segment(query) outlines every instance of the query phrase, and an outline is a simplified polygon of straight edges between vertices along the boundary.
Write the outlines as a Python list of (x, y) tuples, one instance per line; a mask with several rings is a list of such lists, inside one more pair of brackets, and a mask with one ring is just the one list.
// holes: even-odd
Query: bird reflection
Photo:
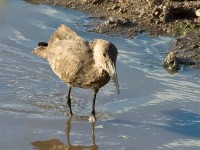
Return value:
[(92, 144), (88, 146), (86, 146), (75, 144), (71, 144), (70, 140), (71, 124), (71, 117), (67, 120), (66, 127), (65, 131), (67, 139), (67, 144), (62, 143), (60, 140), (56, 139), (52, 139), (45, 141), (39, 141), (33, 142), (31, 143), (34, 148), (34, 149), (43, 150), (98, 150), (98, 145), (96, 145), (95, 140), (95, 122), (91, 122), (92, 134)]

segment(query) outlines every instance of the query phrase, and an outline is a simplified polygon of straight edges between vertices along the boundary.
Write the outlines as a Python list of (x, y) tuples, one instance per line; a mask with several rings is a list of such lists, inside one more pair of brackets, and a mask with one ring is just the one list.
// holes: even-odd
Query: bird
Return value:
[(95, 109), (96, 96), (100, 88), (105, 85), (112, 79), (119, 95), (119, 91), (120, 93), (116, 67), (116, 63), (118, 51), (115, 45), (108, 41), (103, 39), (94, 39), (91, 41), (84, 40), (66, 25), (65, 24), (61, 24), (50, 37), (48, 42), (39, 42), (37, 47), (33, 51), (34, 54), (43, 58), (47, 59), (54, 73), (62, 80), (67, 84), (69, 88), (68, 93), (66, 97), (67, 103), (69, 110), (70, 116), (73, 116), (71, 105), (71, 89), (75, 87), (87, 89), (91, 89), (93, 92), (92, 110), (89, 119), (90, 122), (96, 122)]

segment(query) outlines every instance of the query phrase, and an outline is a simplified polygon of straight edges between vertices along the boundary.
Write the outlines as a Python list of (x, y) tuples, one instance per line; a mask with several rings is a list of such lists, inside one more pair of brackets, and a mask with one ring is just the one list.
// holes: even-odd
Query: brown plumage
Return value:
[(92, 113), (91, 114), (90, 121), (95, 121), (95, 105), (96, 95), (100, 88), (105, 85), (109, 82), (110, 78), (112, 78), (119, 94), (119, 88), (116, 70), (116, 61), (118, 52), (115, 46), (111, 43), (102, 39), (96, 39), (89, 42), (85, 41), (74, 32), (70, 28), (63, 24), (60, 25), (60, 26), (51, 36), (48, 43), (40, 42), (37, 48), (34, 49), (33, 53), (39, 56), (47, 59), (52, 69), (57, 76), (68, 84), (69, 90), (67, 98), (67, 101), (70, 111), (71, 116), (72, 114), (70, 92), (71, 94), (71, 87), (77, 87), (89, 89), (92, 89), (94, 93)]

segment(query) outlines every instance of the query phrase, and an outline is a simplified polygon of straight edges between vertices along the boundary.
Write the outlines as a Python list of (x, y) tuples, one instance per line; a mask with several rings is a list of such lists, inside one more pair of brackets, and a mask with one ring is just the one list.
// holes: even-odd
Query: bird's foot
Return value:
[(95, 122), (96, 120), (95, 116), (93, 115), (92, 114), (89, 118), (89, 122)]
[(73, 117), (73, 113), (70, 111), (69, 113), (68, 111), (68, 116)]

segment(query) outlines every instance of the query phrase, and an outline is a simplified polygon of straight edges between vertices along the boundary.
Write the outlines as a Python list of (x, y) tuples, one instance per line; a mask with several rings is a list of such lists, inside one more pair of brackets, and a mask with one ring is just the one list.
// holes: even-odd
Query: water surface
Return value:
[[(173, 39), (168, 37), (149, 38), (146, 34), (130, 39), (109, 36), (86, 32), (86, 27), (89, 28), (88, 24), (92, 21), (88, 14), (84, 14), (73, 10), (43, 5), (33, 5), (21, 0), (8, 0), (6, 1), (1, 1), (0, 13), (0, 149), (5, 150), (18, 150), (37, 149), (41, 150), (50, 149), (67, 149), (68, 147), (76, 149), (110, 149), (121, 150), (126, 149), (149, 150), (168, 150), (173, 149), (180, 150), (198, 150), (200, 146), (200, 71), (188, 68), (184, 68), (176, 74), (170, 74), (162, 68), (162, 61), (170, 47)], [(47, 61), (32, 54), (32, 49), (37, 45), (38, 41), (47, 41), (49, 37), (61, 23), (66, 24), (80, 35), (84, 39), (91, 40), (94, 38), (102, 38), (110, 41), (115, 44), (119, 51), (117, 69), (121, 93), (118, 95), (112, 82), (101, 89), (97, 96), (96, 108), (98, 121), (94, 124), (89, 123), (87, 120), (91, 110), (92, 98), (92, 92), (89, 90), (74, 88), (72, 92), (73, 111), (75, 116), (72, 120), (66, 115), (67, 109), (65, 98), (68, 88), (51, 70)]]

